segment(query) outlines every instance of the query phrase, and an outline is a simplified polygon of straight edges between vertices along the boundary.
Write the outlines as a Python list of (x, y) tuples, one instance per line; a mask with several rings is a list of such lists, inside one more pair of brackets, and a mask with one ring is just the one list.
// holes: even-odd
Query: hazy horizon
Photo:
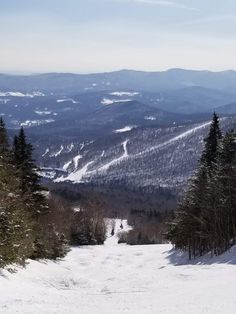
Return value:
[(0, 74), (7, 75), (20, 75), (18, 76), (25, 75), (29, 76), (31, 75), (55, 74), (63, 74), (82, 75), (87, 75), (109, 73), (125, 71), (143, 72), (152, 73), (159, 73), (171, 71), (176, 70), (186, 71), (199, 72), (209, 72), (216, 73), (234, 71), (235, 73), (236, 69), (229, 69), (217, 70), (201, 69), (181, 68), (169, 68), (161, 70), (146, 70), (128, 69), (122, 68), (124, 69), (120, 69), (108, 71), (88, 72), (80, 72), (60, 71), (48, 71), (42, 72), (18, 71), (13, 71), (15, 70), (9, 71), (1, 71), (0, 69)]
[(235, 39), (236, 31), (236, 2), (232, 0), (221, 1), (203, 0), (76, 0), (52, 0), (45, 2), (40, 2), (33, 0), (10, 0), (1, 3), (0, 20), (1, 48), (0, 52), (1, 72), (32, 73), (58, 72), (81, 73), (96, 73), (113, 71), (125, 68), (148, 71), (161, 71), (171, 68), (182, 68), (198, 70), (209, 70), (218, 71), (230, 69), (236, 69), (236, 43)]

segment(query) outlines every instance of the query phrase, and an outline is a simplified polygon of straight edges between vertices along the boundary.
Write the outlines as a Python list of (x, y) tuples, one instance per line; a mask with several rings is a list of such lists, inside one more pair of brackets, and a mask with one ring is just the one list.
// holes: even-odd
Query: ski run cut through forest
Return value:
[(115, 235), (107, 238), (104, 246), (86, 246), (82, 248), (73, 248), (65, 258), (59, 261), (30, 261), (26, 268), (16, 267), (17, 272), (11, 273), (6, 270), (2, 270), (0, 278), (0, 313), (27, 313), (42, 314), (51, 313), (90, 314), (94, 313), (105, 314), (121, 313), (170, 314), (223, 314), (236, 313), (236, 297), (235, 278), (236, 248), (232, 247), (229, 251), (219, 257), (212, 258), (207, 255), (191, 262), (185, 254), (174, 251), (169, 244), (160, 245), (130, 246), (123, 244), (117, 245), (117, 234), (121, 222), (117, 219)]

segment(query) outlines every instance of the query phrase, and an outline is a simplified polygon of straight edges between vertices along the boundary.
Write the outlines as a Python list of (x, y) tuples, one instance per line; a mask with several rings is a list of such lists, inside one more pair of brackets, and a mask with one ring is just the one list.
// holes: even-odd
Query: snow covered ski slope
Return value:
[(193, 264), (188, 263), (185, 257), (181, 257), (172, 251), (171, 245), (130, 246), (124, 245), (117, 245), (116, 237), (110, 237), (104, 246), (91, 246), (73, 249), (64, 260), (56, 262), (41, 262), (31, 261), (26, 269), (18, 269), (17, 273), (11, 274), (5, 270), (0, 273), (0, 313), (5, 314), (25, 313), (42, 314), (48, 313), (67, 314), (140, 314), (236, 314), (236, 287), (235, 283), (236, 275), (236, 249), (218, 258), (198, 261)]

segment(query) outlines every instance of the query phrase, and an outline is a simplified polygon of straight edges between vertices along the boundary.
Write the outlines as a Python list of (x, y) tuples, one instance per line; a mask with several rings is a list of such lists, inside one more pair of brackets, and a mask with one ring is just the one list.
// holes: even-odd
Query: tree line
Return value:
[(219, 123), (219, 117), (214, 113), (208, 136), (205, 140), (205, 147), (202, 154), (197, 171), (192, 178), (188, 188), (181, 202), (179, 202), (173, 221), (169, 225), (169, 229), (167, 233), (167, 239), (174, 244), (176, 248), (188, 252), (189, 259), (201, 256), (209, 252), (213, 255), (218, 255), (228, 250), (231, 246), (235, 244), (236, 236), (236, 134), (234, 130), (230, 130), (223, 137)]
[[(27, 258), (36, 259), (46, 258), (49, 259), (54, 259), (65, 256), (69, 250), (69, 244), (81, 245), (80, 241), (75, 239), (83, 238), (83, 241), (90, 245), (89, 239), (91, 238), (91, 228), (85, 224), (85, 215), (80, 214), (81, 219), (68, 204), (59, 197), (51, 194), (41, 185), (39, 172), (40, 170), (33, 159), (33, 148), (27, 139), (23, 128), (20, 129), (19, 134), (15, 137), (12, 145), (10, 145), (5, 124), (2, 118), (0, 118), (0, 268), (9, 264), (16, 263), (24, 265)], [(105, 228), (103, 228), (99, 235), (100, 243), (105, 240)], [(94, 219), (90, 212), (90, 219), (87, 219), (89, 224)], [(96, 236), (94, 236), (92, 244), (96, 243)], [(82, 225), (82, 221), (84, 229), (77, 227)], [(99, 217), (99, 222), (103, 220)], [(87, 237), (88, 241), (84, 241)]]

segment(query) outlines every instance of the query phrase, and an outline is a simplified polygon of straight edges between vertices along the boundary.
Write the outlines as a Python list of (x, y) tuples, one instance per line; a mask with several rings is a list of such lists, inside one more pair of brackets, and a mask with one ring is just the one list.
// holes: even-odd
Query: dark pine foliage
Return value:
[(171, 241), (177, 248), (188, 252), (190, 259), (204, 254), (210, 252), (217, 255), (227, 250), (235, 243), (236, 235), (236, 136), (234, 131), (230, 131), (222, 138), (220, 129), (218, 116), (214, 113), (213, 119), (208, 136), (205, 140), (205, 147), (200, 162), (199, 167), (191, 181), (188, 189), (183, 199), (179, 204), (174, 219), (170, 224), (167, 234), (167, 239)]
[(59, 221), (55, 219), (60, 204), (50, 199), (50, 204), (45, 192), (40, 183), (39, 170), (35, 164), (32, 157), (33, 147), (28, 143), (23, 129), (20, 130), (19, 135), (15, 137), (14, 141), (13, 148), (9, 146), (7, 133), (3, 119), (0, 119), (0, 268), (12, 263), (19, 263), (24, 264), (25, 260), (30, 257), (37, 258), (55, 258), (64, 256), (68, 250), (68, 234), (64, 234), (65, 229), (61, 226)]

